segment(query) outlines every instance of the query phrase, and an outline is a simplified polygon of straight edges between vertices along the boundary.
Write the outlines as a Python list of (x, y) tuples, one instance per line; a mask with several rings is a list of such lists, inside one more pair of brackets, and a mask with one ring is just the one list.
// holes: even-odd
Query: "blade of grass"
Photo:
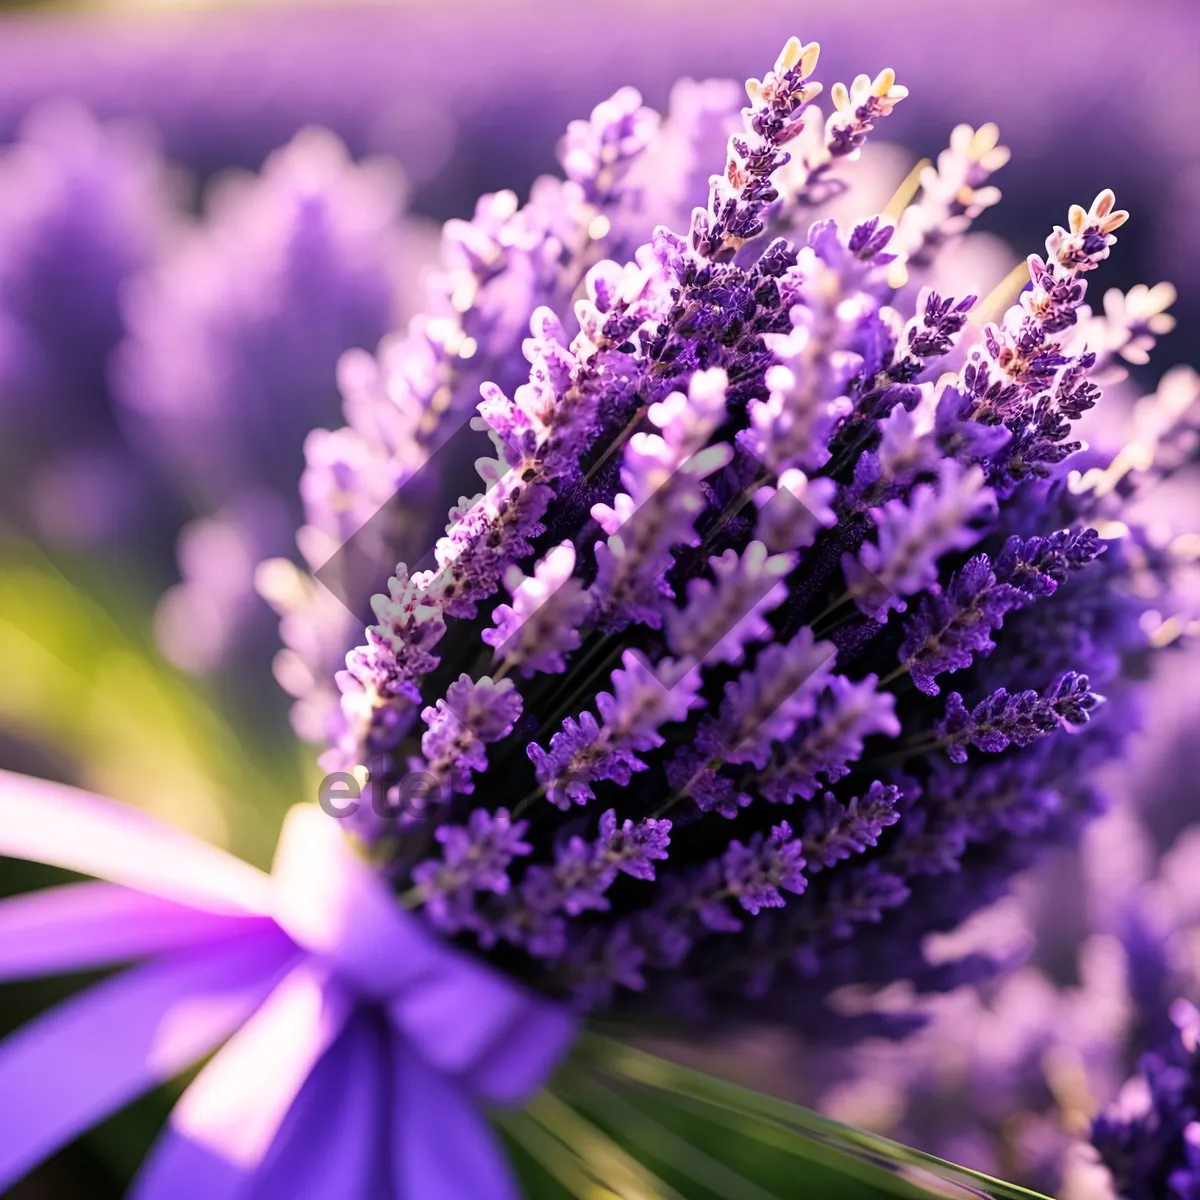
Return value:
[(9, 681), (0, 694), (0, 730), (53, 754), (68, 766), (67, 774), (87, 786), (189, 827), (193, 833), (225, 844), (260, 865), (268, 865), (283, 811), (307, 792), (297, 746), (250, 746), (224, 715), (211, 690), (165, 663), (132, 612), (114, 618), (115, 596), (105, 605), (75, 587), (35, 546), (0, 539), (0, 654)]
[(882, 1176), (890, 1175), (889, 1190), (895, 1193), (900, 1182), (919, 1190), (905, 1193), (995, 1197), (1005, 1200), (1047, 1200), (1034, 1192), (952, 1164), (878, 1136), (848, 1127), (786, 1102), (730, 1084), (694, 1070), (671, 1063), (624, 1044), (585, 1033), (576, 1047), (578, 1058), (615, 1081), (672, 1095), (708, 1111), (710, 1121), (722, 1113), (745, 1119), (741, 1131), (759, 1139), (784, 1133), (800, 1136), (792, 1152), (807, 1153), (830, 1166), (839, 1158), (851, 1160), (866, 1169), (876, 1186), (884, 1186)]
[[(802, 1185), (808, 1200), (881, 1200), (885, 1197), (904, 1197), (908, 1200), (927, 1200), (931, 1192), (946, 1195), (945, 1187), (933, 1189), (905, 1177), (891, 1161), (875, 1162), (860, 1151), (849, 1151), (843, 1146), (830, 1146), (821, 1138), (803, 1134), (779, 1121), (761, 1116), (751, 1117), (684, 1095), (651, 1088), (635, 1083), (618, 1083), (618, 1087), (638, 1104), (653, 1108), (660, 1118), (678, 1128), (684, 1137), (721, 1147), (726, 1160), (744, 1173), (793, 1189)], [(958, 1188), (947, 1193), (964, 1200), (964, 1193)]]
[(573, 1153), (524, 1111), (510, 1111), (495, 1114), (493, 1120), (506, 1135), (534, 1162), (575, 1200), (625, 1200), (620, 1194), (612, 1191), (596, 1180)]
[(550, 1092), (543, 1090), (523, 1110), (586, 1164), (595, 1175), (624, 1200), (687, 1200), (682, 1195), (666, 1184), (624, 1150), (610, 1137)]
[(782, 1200), (779, 1196), (765, 1190), (674, 1132), (593, 1076), (567, 1069), (555, 1081), (554, 1090), (577, 1109), (610, 1131), (617, 1140), (634, 1147), (674, 1173), (704, 1189), (705, 1194), (724, 1200)]

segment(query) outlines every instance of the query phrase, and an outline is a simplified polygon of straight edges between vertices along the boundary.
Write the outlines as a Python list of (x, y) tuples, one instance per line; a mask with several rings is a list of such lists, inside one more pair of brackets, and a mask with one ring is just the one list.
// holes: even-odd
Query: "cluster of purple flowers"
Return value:
[[(271, 880), (89, 798), (13, 776), (2, 780), (4, 851), (109, 879), (5, 903), (1, 973), (13, 977), (148, 956), (157, 961), (85, 992), (0, 1046), (0, 1094), (16, 1098), (0, 1160), (4, 1180), (247, 1023), (190, 1088), (139, 1187), (295, 1191), (315, 1160), (399, 1195), (502, 1195), (513, 1188), (476, 1105), (526, 1098), (574, 1036), (576, 1011), (793, 1026), (818, 1039), (908, 1034), (932, 1012), (965, 1014), (990, 1045), (966, 1049), (987, 1094), (965, 1133), (1023, 1153), (1043, 1167), (1060, 1148), (1051, 1109), (1090, 1115), (1079, 1081), (1122, 1037), (1103, 986), (1066, 996), (1025, 976), (994, 983), (1018, 955), (963, 931), (1044, 848), (1066, 841), (1104, 804), (1095, 768), (1111, 768), (1137, 717), (1137, 683), (1153, 651), (1197, 632), (1180, 587), (1197, 535), (1169, 540), (1138, 504), (1196, 455), (1196, 377), (1170, 376), (1115, 458), (1089, 446), (1095, 407), (1120, 358), (1141, 364), (1168, 325), (1169, 288), (1106, 294), (1103, 317), (1087, 305), (1088, 273), (1106, 260), (1125, 215), (1106, 190), (1027, 258), (1028, 285), (978, 301), (936, 274), (940, 257), (1000, 195), (989, 178), (1008, 159), (994, 126), (956, 128), (949, 148), (879, 215), (836, 224), (857, 202), (843, 169), (907, 93), (890, 70), (833, 86), (826, 118), (816, 108), (818, 47), (791, 39), (768, 74), (746, 85), (683, 82), (662, 119), (626, 88), (570, 126), (558, 150), (563, 176), (481, 199), (471, 220), (449, 222), (417, 316), (374, 355), (352, 351), (337, 368), (346, 426), (305, 432), (327, 415), (339, 351), (394, 324), (401, 226), (395, 177), (308, 133), (269, 160), (261, 176), (214, 189), (201, 224), (159, 241), (161, 162), (144, 147), (78, 116), (37, 127), (1, 166), (20, 194), (1, 222), (0, 277), (0, 370), (45, 408), (79, 389), (109, 388), (112, 414), (216, 515), (189, 527), (179, 549), (185, 579), (160, 608), (160, 631), (182, 662), (211, 666), (231, 647), (254, 581), (284, 618), (277, 667), (301, 734), (330, 744), (323, 763), (373, 790), (338, 828), (310, 804), (290, 815)], [(1196, 1010), (1175, 1005), (1176, 1031), (1092, 1133), (1117, 1185), (1128, 1195), (1197, 1195)], [(1176, 991), (1162, 911), (1133, 904), (1112, 922), (1145, 1015)], [(304, 439), (300, 550), (321, 583), (282, 559), (253, 567), (292, 515), (282, 489)], [(944, 1063), (918, 1038), (897, 1050), (916, 1128), (923, 1088), (946, 1105)], [(76, 297), (37, 248), (61, 242), (77, 233), (98, 286)], [(53, 352), (57, 308), (96, 335), (79, 361)], [(457, 499), (443, 534), (435, 524), (479, 443), (482, 492)], [(354, 628), (360, 568), (373, 586), (366, 639)], [(342, 1121), (333, 1135), (297, 1136), (317, 1111)], [(66, 1054), (76, 1069), (66, 1090), (51, 1067)], [(79, 195), (109, 219), (80, 223)], [(112, 1039), (99, 1061), (68, 1051)]]
[[(485, 380), (514, 388), (529, 371), (520, 351), (534, 310), (545, 305), (567, 317), (586, 273), (609, 256), (625, 257), (635, 248), (643, 230), (660, 221), (677, 223), (704, 194), (706, 163), (719, 152), (736, 120), (739, 90), (729, 81), (682, 81), (673, 88), (665, 120), (643, 105), (634, 89), (622, 89), (585, 119), (571, 123), (557, 150), (566, 179), (546, 175), (536, 180), (524, 206), (510, 190), (481, 197), (471, 221), (451, 220), (442, 229), (438, 268), (426, 282), (424, 307), (404, 331), (386, 338), (375, 357), (358, 351), (343, 356), (339, 372), (346, 426), (312, 431), (305, 445), (306, 469), (300, 485), (307, 519), (297, 538), (302, 558), (316, 571), (350, 538), (369, 564), (386, 560), (392, 520), (371, 520), (438, 446), (455, 447), (455, 428), (474, 410)], [(260, 590), (282, 616), (284, 649), (276, 659), (276, 676), (296, 701), (292, 722), (301, 736), (318, 743), (336, 732), (341, 720), (332, 678), (361, 634), (335, 597), (286, 559), (275, 559), (260, 572)], [(547, 555), (517, 605), (523, 623), (539, 604), (532, 599), (538, 587), (557, 589), (562, 580), (552, 573), (573, 568), (561, 555)], [(423, 493), (404, 518), (411, 523), (430, 516), (431, 498)], [(436, 516), (428, 531), (436, 537)]]
[[(795, 1037), (788, 1046), (747, 1038), (746, 1056), (756, 1070), (768, 1070), (786, 1094), (829, 1115), (1064, 1200), (1113, 1200), (1113, 1180), (1087, 1139), (1094, 1116), (1116, 1101), (1124, 1111), (1144, 1093), (1144, 1081), (1120, 1090), (1141, 1056), (1172, 1041), (1174, 1001), (1200, 995), (1194, 947), (1200, 918), (1200, 829), (1195, 828), (1194, 779), (1195, 643), (1181, 653), (1159, 657), (1137, 739), (1102, 775), (1113, 806), (1087, 828), (1078, 847), (1053, 852), (1006, 897), (955, 931), (931, 939), (928, 950), (937, 959), (982, 951), (1014, 965), (1014, 971), (979, 988), (915, 998), (896, 987), (887, 998), (893, 1014), (919, 1007), (929, 1025), (901, 1043), (872, 1037), (848, 1047), (815, 1049)], [(1148, 429), (1149, 405), (1200, 414), (1195, 375), (1173, 372), (1158, 395), (1140, 403)], [(1148, 494), (1155, 521), (1170, 517), (1175, 505), (1168, 487)], [(1173, 618), (1154, 627), (1153, 637), (1169, 640), (1190, 622)], [(1177, 1148), (1167, 1153), (1167, 1170), (1177, 1165)]]
[[(708, 119), (658, 123), (625, 91), (569, 130), (562, 155), (567, 181), (542, 181), (524, 209), (508, 194), (483, 198), (473, 221), (446, 228), (445, 305), (380, 355), (346, 363), (348, 428), (309, 438), (308, 544), (333, 549), (412, 475), (483, 380), (474, 428), (489, 435), (496, 455), (477, 464), (486, 490), (457, 504), (426, 568), (403, 562), (372, 605), (376, 619), (338, 677), (339, 709), (320, 715), (333, 740), (322, 765), (380, 783), (420, 769), (440, 784), (430, 802), (359, 824), (411, 909), (535, 985), (590, 1009), (616, 1005), (702, 1016), (834, 1023), (822, 1000), (841, 984), (905, 980), (932, 992), (984, 977), (999, 965), (980, 954), (932, 964), (920, 944), (992, 899), (1037, 847), (1068, 835), (1101, 805), (1089, 771), (1112, 756), (1131, 726), (1126, 675), (1150, 650), (1143, 619), (1170, 587), (1172, 559), (1117, 516), (1124, 489), (1103, 488), (1105, 461), (1071, 433), (1100, 395), (1093, 378), (1143, 327), (1099, 350), (1087, 344), (1086, 274), (1104, 262), (1126, 215), (1104, 191), (1028, 258), (1029, 284), (999, 321), (970, 326), (977, 300), (904, 287), (993, 199), (984, 186), (996, 139), (961, 138), (899, 228), (876, 215), (847, 228), (806, 216), (871, 130), (906, 94), (888, 70), (833, 89), (834, 111), (823, 123), (814, 105), (818, 48), (791, 39), (764, 80), (753, 79), (723, 166), (682, 234), (652, 222), (663, 137), (691, 159), (722, 107), (702, 89), (685, 98)], [(298, 603), (287, 635), (296, 678), (320, 680), (302, 646), (316, 644)], [(935, 190), (961, 157), (969, 161), (958, 203), (942, 204)], [(512, 351), (518, 341), (528, 369), (515, 381)]]
[(1172, 1034), (1166, 1044), (1142, 1057), (1137, 1075), (1127, 1082), (1116, 1102), (1093, 1122), (1091, 1138), (1109, 1172), (1118, 1194), (1128, 1200), (1192, 1200), (1200, 1194), (1200, 1011), (1182, 999), (1171, 1007)]

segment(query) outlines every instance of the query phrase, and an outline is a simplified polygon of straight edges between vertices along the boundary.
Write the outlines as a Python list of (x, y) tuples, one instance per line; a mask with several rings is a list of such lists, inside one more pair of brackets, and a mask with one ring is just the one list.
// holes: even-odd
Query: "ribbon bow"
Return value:
[(522, 1103), (543, 1083), (572, 1040), (575, 1024), (567, 1012), (435, 937), (399, 906), (380, 877), (356, 856), (337, 825), (312, 805), (296, 806), (286, 818), (271, 877), (217, 849), (112, 801), (0, 771), (0, 855), (47, 863), (106, 880), (72, 884), (0, 902), (0, 981), (150, 959), (94, 986), (30, 1023), (0, 1045), (0, 1192), (50, 1153), (127, 1102), (221, 1047), (184, 1093), (132, 1189), (137, 1200), (435, 1200), (503, 1200), (518, 1194), (505, 1157), (478, 1105)]

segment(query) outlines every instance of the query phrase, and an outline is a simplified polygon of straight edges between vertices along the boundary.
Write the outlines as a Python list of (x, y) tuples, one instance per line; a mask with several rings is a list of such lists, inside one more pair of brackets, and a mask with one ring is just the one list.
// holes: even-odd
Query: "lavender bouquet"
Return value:
[[(6, 777), (0, 850), (107, 879), (6, 903), (0, 915), (0, 962), (7, 977), (152, 957), (23, 1029), (0, 1048), (1, 1183), (146, 1088), (227, 1042), (189, 1087), (133, 1190), (136, 1196), (509, 1196), (518, 1185), (478, 1106), (532, 1104), (498, 1119), (528, 1189), (538, 1172), (572, 1195), (791, 1195), (824, 1163), (870, 1187), (976, 1196), (999, 1188), (768, 1106), (714, 1099), (694, 1080), (580, 1032), (787, 1024), (836, 1041), (912, 1029), (870, 998), (896, 980), (930, 993), (989, 978), (1004, 964), (981, 953), (932, 962), (923, 944), (996, 897), (1042, 847), (1070, 837), (1103, 803), (1091, 773), (1122, 750), (1155, 623), (1174, 604), (1172, 550), (1122, 517), (1138, 481), (1174, 470), (1192, 416), (1175, 412), (1155, 454), (1118, 469), (1071, 430), (1100, 397), (1093, 377), (1120, 346), (1152, 344), (1152, 330), (1134, 319), (1114, 346), (1089, 346), (1085, 275), (1106, 260), (1126, 215), (1107, 191), (1053, 230), (1013, 305), (975, 323), (976, 296), (944, 297), (920, 283), (930, 260), (997, 196), (987, 177), (1003, 161), (993, 129), (961, 131), (896, 224), (876, 214), (844, 229), (813, 214), (841, 189), (837, 169), (906, 95), (890, 70), (832, 87), (829, 117), (816, 112), (818, 47), (792, 39), (749, 98), (706, 199), (683, 232), (638, 223), (670, 203), (711, 120), (664, 132), (628, 90), (567, 131), (563, 180), (539, 184), (524, 209), (508, 194), (483, 199), (474, 220), (447, 228), (443, 302), (381, 356), (344, 365), (347, 427), (310, 436), (303, 547), (322, 579), (355, 609), (354, 574), (375, 555), (391, 577), (369, 603), (375, 618), (330, 689), (320, 667), (332, 644), (319, 585), (268, 567), (262, 585), (286, 615), (281, 673), (301, 700), (303, 729), (329, 736), (320, 801), (290, 814), (270, 878), (137, 821), (100, 799)], [(480, 495), (460, 500), (424, 566), (419, 545), (395, 567), (396, 519), (429, 502), (427, 462), (458, 463), (476, 435), (491, 440)], [(699, 1150), (716, 1109), (751, 1142), (806, 1146), (767, 1191), (763, 1164), (717, 1162)], [(665, 1132), (632, 1152), (648, 1117)]]

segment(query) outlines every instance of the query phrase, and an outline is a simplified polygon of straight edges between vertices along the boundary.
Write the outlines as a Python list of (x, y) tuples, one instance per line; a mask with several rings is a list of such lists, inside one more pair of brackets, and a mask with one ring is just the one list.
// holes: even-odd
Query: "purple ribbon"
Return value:
[(49, 1154), (141, 1093), (218, 1049), (184, 1094), (132, 1190), (137, 1200), (353, 1200), (359, 1196), (407, 1200), (497, 1200), (519, 1196), (507, 1160), (481, 1112), (482, 1104), (521, 1104), (543, 1083), (572, 1042), (576, 1024), (567, 1012), (437, 938), (399, 905), (379, 876), (356, 855), (336, 824), (310, 805), (296, 806), (286, 819), (271, 875), (110, 800), (0, 771), (0, 855), (43, 862), (106, 880), (73, 884), (0, 902), (0, 981), (146, 959), (37, 1018), (0, 1045), (0, 1192)]

